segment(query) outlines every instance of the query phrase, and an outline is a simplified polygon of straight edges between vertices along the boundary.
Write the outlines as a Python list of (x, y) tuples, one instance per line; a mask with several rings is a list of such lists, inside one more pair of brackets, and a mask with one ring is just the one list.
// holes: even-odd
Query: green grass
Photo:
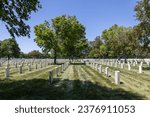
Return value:
[[(105, 74), (99, 74), (98, 71), (94, 70), (88, 66), (78, 63), (73, 63), (58, 77), (60, 78), (54, 78), (54, 81), (51, 85), (49, 82), (49, 75), (48, 71), (49, 71), (55, 67), (54, 65), (48, 66), (47, 67), (29, 72), (25, 72), (21, 75), (19, 75), (16, 69), (11, 69), (14, 70), (12, 75), (11, 73), (11, 75), (10, 79), (7, 79), (1, 78), (0, 83), (0, 99), (17, 99), (22, 100), (26, 99), (37, 100), (46, 100), (51, 99), (68, 100), (66, 99), (73, 100), (102, 100), (117, 100), (117, 99), (121, 100), (144, 99), (150, 99), (150, 72), (148, 68), (146, 68), (144, 73), (142, 74), (138, 74), (135, 66), (135, 69), (130, 71), (126, 69), (122, 69), (113, 67), (109, 67), (109, 72), (111, 75), (111, 77), (105, 77)], [(121, 72), (121, 84), (119, 85), (114, 84), (114, 71), (116, 70), (120, 70)], [(0, 76), (4, 76), (1, 74), (2, 70), (0, 70)], [(103, 64), (103, 71), (105, 67)]]

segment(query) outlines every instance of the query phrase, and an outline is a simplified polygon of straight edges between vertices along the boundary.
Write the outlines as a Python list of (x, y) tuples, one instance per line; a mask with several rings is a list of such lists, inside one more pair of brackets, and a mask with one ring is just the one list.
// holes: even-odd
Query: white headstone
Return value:
[(128, 70), (131, 70), (131, 66), (129, 62), (128, 65)]
[(143, 66), (143, 62), (141, 62), (141, 66)]
[(120, 71), (115, 71), (115, 84), (120, 84)]
[(17, 68), (17, 63), (15, 63), (15, 68)]
[(99, 73), (102, 73), (102, 65), (99, 65)]
[(31, 71), (31, 64), (29, 64), (28, 67), (28, 71)]
[(124, 66), (124, 63), (121, 63), (121, 67), (123, 70)]
[(140, 64), (139, 69), (139, 73), (140, 73), (144, 72), (142, 70), (142, 66)]
[(22, 74), (22, 67), (23, 66), (19, 65), (19, 74)]
[(135, 64), (137, 63), (133, 62), (133, 66), (135, 66)]
[(8, 78), (9, 76), (9, 69), (8, 65), (5, 69), (5, 78)]
[(106, 67), (105, 70), (106, 77), (110, 76), (109, 75), (108, 70), (110, 68)]

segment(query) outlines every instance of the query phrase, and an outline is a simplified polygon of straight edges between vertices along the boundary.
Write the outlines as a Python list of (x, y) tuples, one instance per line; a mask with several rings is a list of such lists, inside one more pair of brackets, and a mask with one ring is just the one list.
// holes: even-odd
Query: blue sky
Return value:
[[(97, 36), (102, 34), (101, 33), (104, 29), (108, 29), (110, 27), (114, 24), (117, 24), (121, 26), (125, 26), (127, 27), (136, 25), (138, 22), (134, 16), (135, 15), (134, 8), (135, 5), (138, 0), (40, 0), (40, 1), (42, 5), (42, 9), (39, 9), (39, 11), (35, 13), (32, 13), (31, 18), (31, 19), (26, 23), (30, 25), (31, 29), (31, 38), (25, 37), (16, 37), (16, 39), (22, 51), (27, 53), (28, 52), (32, 50), (40, 50), (40, 49), (36, 44), (34, 41), (35, 36), (34, 35), (34, 30), (33, 28), (34, 26), (44, 22), (44, 20), (46, 20), (50, 21), (51, 19), (64, 14), (69, 15), (75, 15), (80, 22), (86, 27), (86, 36), (88, 40), (95, 40), (93, 39)], [(3, 22), (0, 22), (0, 40), (5, 39), (10, 37), (10, 36), (5, 27)]]

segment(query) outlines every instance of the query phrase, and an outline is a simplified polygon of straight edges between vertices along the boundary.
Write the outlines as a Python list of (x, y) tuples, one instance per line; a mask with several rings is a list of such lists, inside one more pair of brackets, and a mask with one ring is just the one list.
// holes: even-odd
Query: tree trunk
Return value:
[(57, 64), (56, 60), (57, 58), (57, 54), (55, 50), (54, 55), (54, 64)]
[(10, 56), (8, 54), (7, 59), (7, 64), (9, 65)]

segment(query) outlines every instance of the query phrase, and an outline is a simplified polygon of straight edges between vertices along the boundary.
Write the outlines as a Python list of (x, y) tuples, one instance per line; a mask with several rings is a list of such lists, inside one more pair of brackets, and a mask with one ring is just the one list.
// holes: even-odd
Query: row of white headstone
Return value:
[[(89, 63), (86, 62), (86, 66), (87, 65), (96, 70), (97, 72), (98, 70), (101, 75), (103, 73), (102, 66), (101, 64), (95, 63), (91, 63), (87, 62)], [(120, 84), (120, 71), (115, 71), (115, 84)], [(105, 69), (105, 73), (106, 77), (109, 77), (109, 67), (106, 67)]]
[[(119, 67), (120, 64), (120, 68), (123, 69), (125, 64), (126, 63), (124, 63), (119, 62), (118, 64), (117, 60), (115, 63), (109, 61), (105, 62), (100, 61), (100, 63), (108, 66), (113, 66), (113, 63), (115, 67)], [(143, 62), (141, 62), (141, 64), (139, 66), (139, 73), (143, 73)], [(128, 64), (127, 62), (128, 70), (131, 70), (131, 63), (129, 61)]]
[[(11, 69), (9, 64), (7, 64), (7, 66), (5, 68), (5, 78), (9, 78), (10, 74), (10, 69)], [(20, 74), (22, 74), (22, 68), (26, 66), (23, 64), (23, 63), (18, 65), (20, 66), (18, 67), (17, 63), (15, 63), (15, 68), (18, 68), (19, 75)], [(35, 63), (35, 69), (42, 68), (43, 68), (43, 63), (41, 61), (40, 66), (39, 68), (37, 63)], [(27, 64), (29, 73), (32, 69), (31, 68), (32, 65), (31, 64)], [(45, 63), (44, 66), (45, 67), (48, 65), (50, 65)]]
[(55, 68), (49, 71), (49, 80), (50, 84), (52, 84), (54, 77), (58, 78), (58, 76), (62, 73), (68, 68), (69, 64), (69, 62), (66, 62), (62, 64), (58, 67), (55, 67)]
[[(54, 62), (54, 60), (52, 59), (19, 59), (15, 58), (10, 60), (9, 59), (9, 64), (12, 65), (16, 63), (20, 63), (19, 64), (23, 63), (27, 63), (31, 64), (35, 63), (46, 62), (53, 64)], [(57, 63), (63, 63), (69, 61), (68, 59), (57, 59)], [(8, 60), (7, 59), (5, 60), (0, 59), (0, 65), (2, 65), (3, 63), (3, 65), (8, 63)]]

